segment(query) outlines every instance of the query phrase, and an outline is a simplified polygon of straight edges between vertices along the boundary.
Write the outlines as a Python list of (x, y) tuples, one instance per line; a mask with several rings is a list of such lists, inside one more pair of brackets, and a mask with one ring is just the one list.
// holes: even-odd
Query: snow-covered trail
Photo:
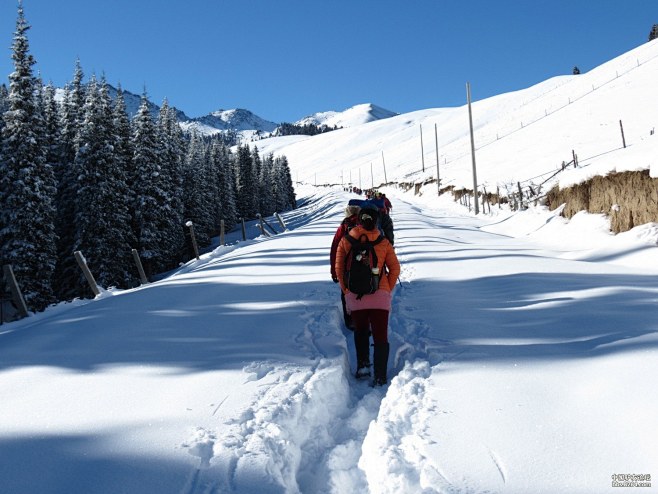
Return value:
[(435, 211), (398, 202), (396, 213), (396, 249), (404, 267), (402, 289), (398, 291), (390, 328), (398, 343), (396, 368), (407, 362), (391, 385), (366, 436), (359, 466), (366, 474), (370, 492), (612, 492), (611, 475), (625, 471), (651, 473), (658, 465), (658, 436), (652, 424), (658, 414), (658, 389), (647, 385), (646, 377), (658, 373), (658, 267), (655, 243), (630, 242), (591, 230), (579, 233), (591, 236), (578, 251), (571, 247), (578, 244), (557, 214), (528, 212), (512, 231), (532, 233), (516, 238), (501, 234), (517, 219), (475, 218), (450, 205)]
[[(534, 239), (508, 236), (513, 216), (473, 218), (451, 202), (432, 210), (395, 198), (396, 249), (403, 268), (390, 321), (390, 387), (374, 389), (352, 378), (354, 358), (351, 333), (343, 328), (338, 288), (329, 279), (328, 250), (348, 194), (322, 191), (310, 196), (303, 207), (286, 215), (289, 233), (221, 248), (187, 265), (170, 278), (136, 290), (109, 293), (90, 303), (63, 305), (2, 329), (0, 342), (0, 476), (8, 492), (269, 493), (563, 491), (569, 479), (574, 492), (602, 492), (609, 486), (610, 475), (631, 467), (649, 474), (658, 443), (649, 425), (658, 412), (656, 390), (643, 388), (642, 375), (655, 375), (658, 285), (654, 281), (656, 269), (635, 270), (621, 264), (626, 254), (655, 256), (655, 247), (636, 244), (606, 250), (577, 252), (543, 247)], [(525, 231), (545, 231), (561, 220), (543, 212), (536, 218), (524, 215)], [(617, 444), (605, 430), (618, 427), (634, 444)], [(623, 388), (624, 401), (615, 400), (606, 381)], [(603, 451), (596, 465), (585, 460), (591, 449)], [(633, 425), (619, 420), (635, 411)], [(558, 478), (563, 468), (570, 476)]]

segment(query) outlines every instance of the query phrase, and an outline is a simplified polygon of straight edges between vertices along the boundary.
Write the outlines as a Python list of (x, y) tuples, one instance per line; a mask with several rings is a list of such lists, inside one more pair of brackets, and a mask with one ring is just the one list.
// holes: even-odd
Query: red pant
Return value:
[(363, 310), (353, 311), (351, 314), (352, 320), (355, 326), (355, 331), (367, 331), (369, 327), (372, 333), (374, 345), (386, 343), (388, 342), (387, 336), (389, 311), (381, 309), (365, 309)]

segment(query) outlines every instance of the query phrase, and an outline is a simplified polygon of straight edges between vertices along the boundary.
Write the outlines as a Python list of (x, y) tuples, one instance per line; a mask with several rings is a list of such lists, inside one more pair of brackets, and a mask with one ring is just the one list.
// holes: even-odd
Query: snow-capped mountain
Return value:
[(245, 109), (239, 109), (225, 110), (221, 109), (207, 115), (190, 119), (186, 121), (181, 121), (181, 126), (184, 130), (191, 131), (193, 130), (204, 135), (209, 135), (224, 132), (235, 132), (244, 140), (249, 140), (255, 135), (265, 133), (271, 133), (277, 127), (276, 123), (264, 119)]
[(264, 119), (245, 109), (240, 109), (224, 110), (220, 109), (207, 115), (191, 119), (191, 122), (196, 122), (202, 125), (219, 130), (227, 130), (246, 131), (251, 130), (265, 132), (271, 132), (277, 127), (276, 123)]
[[(191, 118), (182, 111), (176, 108), (177, 117), (182, 128), (186, 131), (194, 131), (202, 135), (211, 135), (219, 133), (234, 133), (242, 142), (267, 137), (273, 133), (279, 124), (265, 119), (246, 109), (232, 109), (228, 110), (220, 109), (203, 116)], [(398, 114), (370, 103), (354, 106), (341, 112), (335, 111), (317, 112), (294, 123), (298, 125), (310, 124), (321, 126), (344, 128), (354, 127), (365, 123), (397, 116)], [(132, 119), (137, 113), (141, 104), (141, 96), (124, 89), (122, 90), (128, 116)], [(147, 99), (150, 111), (154, 119), (158, 117), (161, 106)], [(108, 83), (109, 95), (114, 100), (119, 90)], [(58, 88), (56, 92), (56, 99), (61, 102), (64, 96), (64, 89)]]
[(297, 125), (304, 125), (311, 124), (319, 126), (325, 125), (329, 127), (347, 128), (352, 127), (373, 121), (389, 118), (399, 114), (385, 109), (370, 103), (356, 105), (341, 112), (332, 111), (320, 112), (306, 117), (296, 122)]

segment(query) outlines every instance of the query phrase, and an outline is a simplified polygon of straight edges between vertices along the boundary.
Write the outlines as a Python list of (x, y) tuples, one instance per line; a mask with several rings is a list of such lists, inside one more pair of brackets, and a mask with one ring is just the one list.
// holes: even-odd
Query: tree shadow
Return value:
[[(623, 352), (655, 349), (658, 345), (658, 288), (655, 277), (638, 275), (550, 273), (520, 273), (509, 275), (454, 281), (419, 280), (403, 286), (393, 307), (401, 313), (396, 330), (406, 339), (416, 339), (416, 355), (422, 354), (435, 364), (444, 359), (455, 359), (482, 362), (504, 360), (549, 360), (589, 358)], [(423, 330), (415, 337), (412, 331), (422, 326)]]
[(194, 469), (194, 459), (191, 455), (188, 463), (141, 455), (129, 455), (124, 452), (114, 454), (102, 447), (108, 438), (84, 434), (74, 435), (51, 435), (24, 437), (0, 438), (0, 477), (2, 481), (2, 492), (17, 494), (50, 493), (73, 494), (79, 493), (112, 494), (122, 492), (156, 493), (181, 492)]

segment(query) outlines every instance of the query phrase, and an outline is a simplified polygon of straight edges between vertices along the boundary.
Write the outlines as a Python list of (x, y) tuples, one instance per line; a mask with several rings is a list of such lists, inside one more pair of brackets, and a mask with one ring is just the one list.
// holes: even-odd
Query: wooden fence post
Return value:
[(144, 285), (149, 283), (143, 268), (138, 252), (136, 249), (132, 249), (132, 254), (138, 270), (141, 284)]
[(220, 245), (223, 246), (225, 245), (225, 223), (224, 219), (221, 219), (220, 222)]
[(257, 217), (259, 221), (259, 227), (263, 235), (269, 236), (269, 235), (265, 230), (262, 216), (259, 214), (257, 214)]
[(520, 209), (523, 209), (523, 194), (520, 182), (517, 182), (518, 189), (519, 193), (519, 197)]
[(98, 286), (92, 274), (87, 265), (86, 260), (81, 252), (82, 251), (75, 251), (74, 255), (78, 264), (83, 272), (84, 275), (94, 295), (96, 296), (100, 295), (100, 291)]
[(11, 265), (3, 265), (3, 271), (5, 280), (12, 294), (12, 297), (21, 317), (28, 317), (28, 310), (21, 291), (16, 279)]
[(186, 226), (190, 229), (190, 233), (193, 247), (196, 258), (198, 260), (200, 259), (198, 246), (195, 235), (194, 230), (193, 222), (189, 220), (186, 224)]
[(280, 225), (283, 229), (284, 231), (288, 229), (287, 228), (283, 220), (277, 211), (274, 214), (278, 221)]

